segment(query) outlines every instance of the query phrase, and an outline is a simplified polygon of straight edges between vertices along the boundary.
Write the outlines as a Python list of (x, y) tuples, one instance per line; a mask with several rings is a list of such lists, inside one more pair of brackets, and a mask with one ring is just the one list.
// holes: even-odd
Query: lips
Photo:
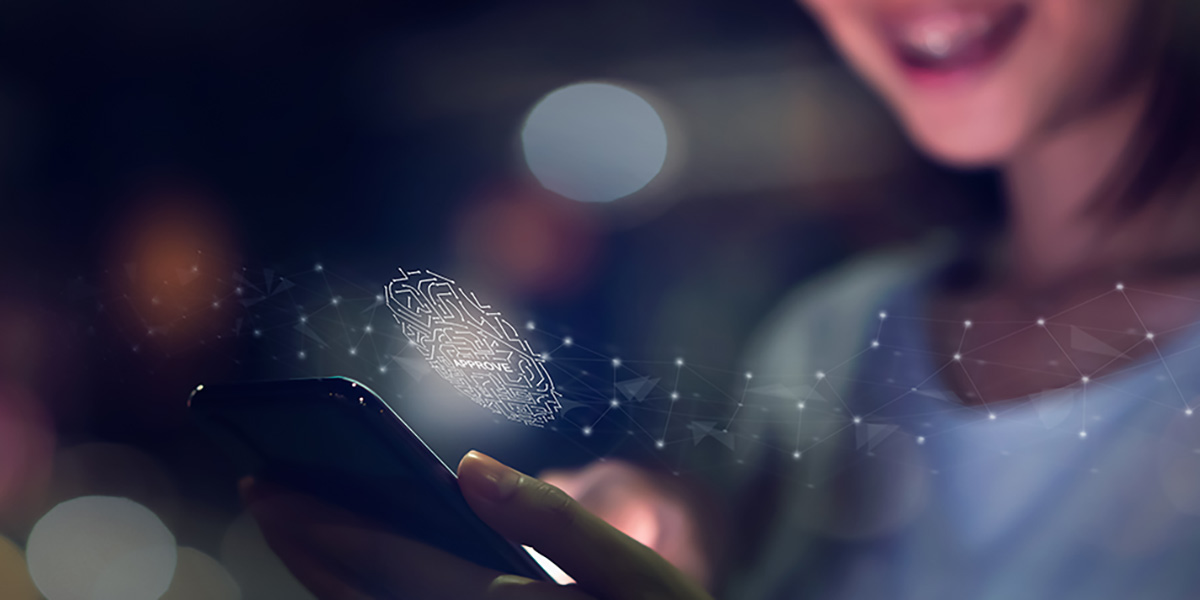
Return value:
[(949, 75), (969, 72), (980, 69), (996, 60), (1013, 42), (1026, 20), (1029, 12), (1027, 5), (1017, 3), (999, 5), (949, 7), (891, 15), (883, 19), (883, 32), (899, 63), (912, 75)]

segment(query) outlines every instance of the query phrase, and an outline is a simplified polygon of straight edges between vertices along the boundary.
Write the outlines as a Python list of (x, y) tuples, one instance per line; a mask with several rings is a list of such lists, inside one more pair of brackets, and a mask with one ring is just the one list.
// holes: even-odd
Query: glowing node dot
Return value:
[(349, 353), (352, 357), (353, 356), (357, 355), (357, 348), (353, 348), (353, 347), (349, 349)]
[(584, 436), (590, 436), (592, 433), (592, 427), (588, 426), (584, 426), (581, 431)]
[(298, 353), (298, 358), (302, 360), (306, 358), (306, 352), (302, 351), (301, 351), (299, 352)]
[(1155, 338), (1155, 334), (1151, 332), (1146, 332), (1145, 336), (1147, 340), (1152, 340)]
[(1185, 410), (1185, 415), (1190, 416), (1192, 416), (1194, 412), (1193, 409), (1189, 408)]
[(802, 454), (800, 451), (794, 451), (792, 455), (794, 459), (798, 460), (801, 458)]
[(989, 420), (995, 420), (997, 419), (997, 415), (994, 413), (989, 413)]
[(369, 334), (373, 332), (373, 329), (371, 325), (367, 325), (364, 329), (364, 332)]
[(854, 416), (852, 421), (856, 424), (861, 424), (863, 419), (859, 416)]
[(887, 312), (885, 311), (881, 311), (879, 314), (879, 318), (882, 319), (886, 319), (887, 317)]
[(569, 336), (563, 338), (562, 342), (564, 346), (572, 346), (573, 344), (573, 338)]
[(1122, 291), (1126, 288), (1125, 287), (1123, 283), (1117, 283), (1116, 286), (1116, 290), (1118, 291)]
[(320, 262), (314, 265), (314, 270), (318, 272), (322, 272), (323, 270), (323, 266)]
[(303, 314), (300, 318), (300, 323), (307, 323), (307, 316), (303, 316)]
[(877, 348), (880, 346), (880, 342), (878, 340), (874, 340), (870, 343), (872, 348)]
[(671, 400), (678, 400), (679, 398), (679, 393), (676, 391), (672, 391), (670, 395)]
[(547, 362), (551, 359), (549, 353), (544, 352), (539, 355), (539, 357), (543, 362)]
[(1040, 318), (1038, 319), (1037, 320), (1037, 325), (1043, 327), (1047, 324), (1044, 318)]
[(1082, 430), (1079, 432), (1079, 436), (1082, 440), (1082, 438), (1086, 438), (1087, 436), (1088, 435), (1086, 430)]
[(664, 440), (657, 440), (655, 444), (658, 449), (662, 449), (666, 446)]
[(331, 304), (334, 306), (338, 306), (340, 303), (340, 298), (336, 297), (335, 297), (331, 299)]
[(961, 353), (955, 353), (952, 358), (956, 361), (961, 361), (962, 357)]
[(381, 294), (377, 294), (375, 297), (375, 301), (378, 302), (383, 302), (385, 297)]
[(915, 439), (918, 445), (922, 445), (925, 443), (926, 439), (924, 436), (919, 436)]
[(1085, 384), (1089, 383), (1090, 381), (1090, 377), (1088, 376), (1084, 376), (1081, 378), (1081, 382)]
[(818, 371), (814, 374), (818, 380), (823, 380), (826, 376), (826, 374), (822, 371)]
[(748, 379), (752, 379), (753, 377), (753, 373), (751, 372), (746, 372), (745, 374), (745, 378)]
[(532, 330), (536, 329), (536, 323), (532, 321), (528, 321), (525, 325), (526, 329), (528, 330)]
[(381, 366), (379, 367), (379, 371), (382, 375), (382, 373), (386, 373), (387, 369), (386, 366)]
[(610, 401), (610, 406), (614, 408), (619, 406), (620, 404), (618, 399), (614, 398), (613, 397)]
[(681, 358), (676, 358), (674, 362), (677, 367), (682, 367), (684, 364), (684, 359), (680, 357)]
[(806, 404), (804, 402), (800, 402), (797, 404), (797, 408), (801, 410), (805, 409)]
[(973, 323), (971, 320), (968, 320), (964, 321), (964, 326), (965, 328), (969, 328), (972, 327)]
[(620, 358), (615, 358), (611, 360), (613, 368), (617, 368), (615, 367), (620, 367), (622, 363)]
[(255, 331), (254, 329), (253, 335), (256, 337), (261, 337), (262, 333), (262, 331), (258, 329), (256, 329)]

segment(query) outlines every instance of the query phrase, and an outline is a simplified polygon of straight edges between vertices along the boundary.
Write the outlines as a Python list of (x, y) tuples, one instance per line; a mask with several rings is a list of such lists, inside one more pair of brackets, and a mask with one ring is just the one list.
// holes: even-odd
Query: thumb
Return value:
[(512, 469), (480, 453), (472, 451), (463, 458), (458, 467), (459, 481), (464, 496), (477, 515), (500, 534), (513, 541), (534, 547), (574, 577), (582, 589), (602, 599), (638, 597), (673, 598), (706, 598), (706, 594), (694, 583), (657, 554), (590, 513), (558, 488)]

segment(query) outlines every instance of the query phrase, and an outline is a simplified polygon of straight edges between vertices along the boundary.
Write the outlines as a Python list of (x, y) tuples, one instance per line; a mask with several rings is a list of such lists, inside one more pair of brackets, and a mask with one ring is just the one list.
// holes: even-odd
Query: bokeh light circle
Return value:
[(147, 508), (129, 499), (107, 496), (85, 496), (63, 502), (52, 509), (37, 522), (28, 539), (26, 555), (30, 573), (37, 587), (48, 600), (156, 600), (167, 590), (174, 575), (177, 557), (174, 537), (158, 517)]
[(522, 130), (522, 143), (526, 161), (533, 174), (545, 188), (572, 199), (589, 202), (608, 202), (637, 192), (653, 180), (663, 168), (667, 156), (668, 136), (663, 120), (647, 100), (632, 91), (616, 85), (592, 82), (571, 85), (554, 91), (538, 102), (529, 115)]
[(245, 511), (230, 524), (221, 541), (220, 562), (227, 568), (239, 587), (242, 597), (249, 599), (262, 598), (285, 598), (289, 600), (317, 600), (315, 596), (292, 574), (282, 560), (271, 550), (256, 521), (248, 511)]
[(0, 598), (7, 600), (39, 600), (41, 597), (28, 573), (26, 561), (20, 549), (11, 541), (0, 535)]
[(174, 578), (169, 588), (159, 600), (240, 600), (242, 597), (240, 589), (231, 574), (215, 559), (196, 549), (188, 547), (180, 547), (177, 551), (177, 561)]

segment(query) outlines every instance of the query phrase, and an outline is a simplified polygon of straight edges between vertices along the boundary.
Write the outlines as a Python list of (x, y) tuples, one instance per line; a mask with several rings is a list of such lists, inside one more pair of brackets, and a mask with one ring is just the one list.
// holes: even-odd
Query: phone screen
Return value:
[(333, 378), (218, 386), (199, 386), (188, 403), (203, 429), (237, 462), (244, 472), (317, 497), (372, 520), (390, 532), (431, 545), (485, 567), (536, 579), (551, 579), (526, 552), (501, 537), (474, 515), (458, 490), (456, 477), (382, 400), (362, 384), (343, 378)]

